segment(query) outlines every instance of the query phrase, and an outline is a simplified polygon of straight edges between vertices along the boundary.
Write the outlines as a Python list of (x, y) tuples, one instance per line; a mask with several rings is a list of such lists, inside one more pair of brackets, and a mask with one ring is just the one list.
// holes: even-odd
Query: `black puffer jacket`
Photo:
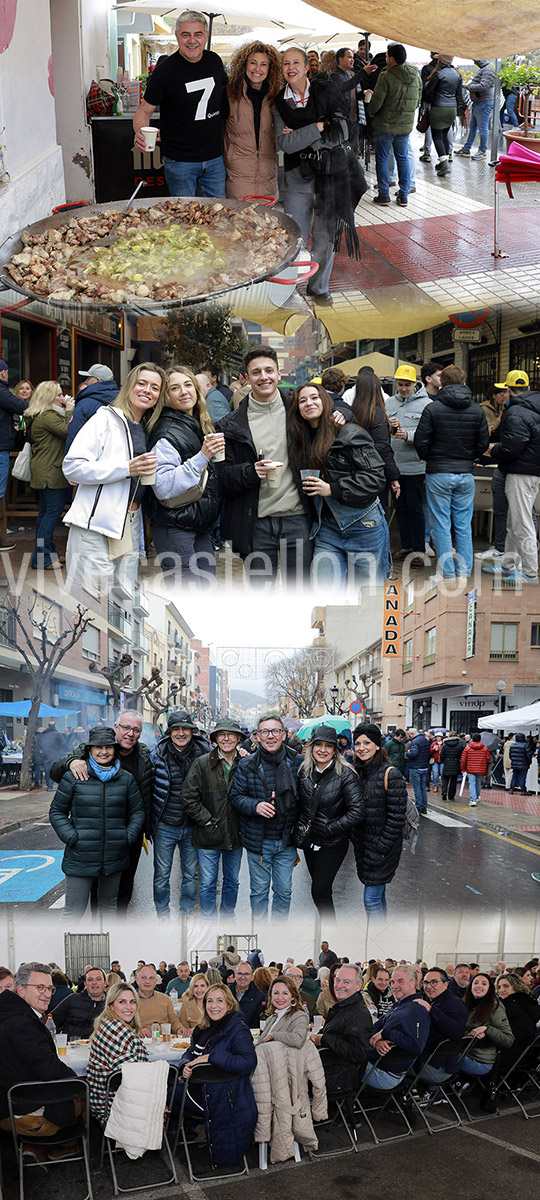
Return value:
[(13, 416), (25, 414), (27, 403), (13, 395), (5, 382), (0, 379), (0, 451), (7, 451), (13, 449), (15, 445), (16, 434)]
[(471, 390), (466, 385), (449, 385), (440, 389), (436, 397), (423, 411), (414, 437), (414, 446), (420, 457), (426, 460), (426, 474), (449, 472), (456, 473), (472, 473), (475, 460), (488, 449), (489, 441), (489, 430), (484, 412), (473, 400)]
[(443, 765), (443, 775), (459, 775), (461, 768), (461, 755), (465, 747), (465, 742), (457, 736), (445, 738), (440, 751), (440, 761)]
[[(222, 464), (221, 477), (225, 494), (221, 525), (221, 535), (226, 540), (232, 540), (232, 549), (244, 558), (251, 552), (258, 512), (260, 481), (253, 466), (259, 456), (251, 435), (248, 419), (248, 397), (244, 397), (237, 410), (222, 418), (217, 425), (217, 430), (226, 436), (226, 461)], [(302, 490), (300, 473), (293, 470), (294, 480), (306, 514), (311, 517), (307, 499)], [(291, 400), (282, 396), (284, 406), (288, 414)]]
[[(207, 485), (201, 499), (178, 508), (168, 508), (160, 503), (151, 487), (143, 490), (149, 494), (144, 496), (145, 510), (154, 526), (200, 532), (212, 528), (219, 514), (221, 502), (220, 473), (213, 463), (209, 461)], [(167, 440), (177, 452), (182, 463), (191, 458), (200, 451), (205, 436), (196, 417), (166, 407), (163, 411), (149, 438), (148, 451), (150, 451), (161, 438)]]
[(300, 809), (299, 820), (309, 821), (315, 803), (317, 805), (311, 830), (313, 844), (323, 847), (334, 846), (348, 837), (354, 827), (362, 821), (363, 805), (359, 779), (353, 769), (344, 764), (339, 776), (333, 765), (321, 774), (315, 770), (312, 775), (306, 775), (302, 765), (298, 773)]
[[(138, 742), (134, 749), (135, 769), (130, 772), (138, 785), (143, 801), (145, 813), (144, 831), (148, 837), (152, 831), (153, 772), (149, 748), (146, 744)], [(86, 748), (85, 743), (81, 743), (62, 758), (57, 759), (50, 768), (50, 775), (54, 782), (59, 783), (65, 773), (70, 767), (73, 760), (84, 758)], [(122, 766), (122, 755), (119, 755), (120, 761)]]
[(515, 1041), (513, 1058), (527, 1045), (531, 1043), (538, 1033), (537, 1024), (540, 1019), (540, 1006), (531, 993), (519, 992), (514, 992), (502, 1000)]
[(540, 475), (540, 392), (527, 392), (523, 395), (512, 396), (504, 411), (499, 430), (499, 442), (492, 448), (491, 456), (497, 463), (502, 473)]
[[(407, 796), (406, 781), (399, 771), (383, 762), (378, 765), (362, 764), (357, 760), (355, 765), (359, 775), (364, 803), (364, 817), (362, 825), (353, 830), (352, 836), (358, 876), (363, 883), (368, 886), (385, 884), (393, 878), (401, 856), (405, 823)], [(387, 786), (385, 790), (385, 777), (388, 770)]]
[(108, 876), (124, 870), (129, 866), (129, 847), (133, 844), (144, 825), (144, 806), (138, 786), (130, 774), (121, 770), (110, 780), (103, 782), (96, 776), (88, 763), (89, 777), (86, 782), (78, 782), (70, 771), (63, 776), (51, 804), (49, 819), (58, 836), (66, 845), (62, 866), (65, 875), (87, 877)]

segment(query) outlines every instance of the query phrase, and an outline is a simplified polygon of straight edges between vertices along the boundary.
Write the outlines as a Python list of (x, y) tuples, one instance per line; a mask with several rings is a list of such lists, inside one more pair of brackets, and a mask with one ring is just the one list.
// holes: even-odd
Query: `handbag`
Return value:
[(31, 476), (31, 457), (32, 451), (31, 442), (27, 441), (24, 446), (15, 459), (12, 470), (12, 474), (15, 478), (25, 482), (30, 482)]
[(204, 493), (208, 479), (208, 468), (205, 467), (198, 482), (186, 491), (172, 498), (159, 500), (160, 504), (169, 509), (177, 509), (188, 505), (201, 499)]
[(416, 126), (417, 132), (426, 133), (430, 125), (430, 105), (424, 102), (423, 103), (420, 109)]
[[(113, 80), (103, 79), (98, 82), (93, 79), (86, 97), (86, 111), (88, 123), (92, 117), (101, 116), (111, 116), (114, 114), (117, 102), (117, 93), (116, 86)], [(103, 83), (111, 85), (112, 90), (108, 90), (101, 86)]]

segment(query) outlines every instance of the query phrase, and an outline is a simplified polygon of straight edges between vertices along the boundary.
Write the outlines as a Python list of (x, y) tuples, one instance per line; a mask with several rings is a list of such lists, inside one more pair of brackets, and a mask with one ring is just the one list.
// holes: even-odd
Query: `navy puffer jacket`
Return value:
[(425, 737), (424, 733), (420, 733), (414, 737), (406, 754), (406, 759), (408, 764), (411, 769), (428, 769), (431, 755), (430, 747), (431, 740)]
[[(205, 1065), (195, 1070), (188, 1083), (188, 1094), (203, 1108), (207, 1141), (212, 1166), (239, 1162), (250, 1146), (258, 1115), (250, 1079), (257, 1062), (251, 1031), (239, 1012), (234, 1012), (216, 1036), (211, 1036), (206, 1046), (209, 1057), (209, 1066), (241, 1077), (236, 1079), (204, 1083)], [(202, 1033), (197, 1026), (193, 1033), (190, 1047), (183, 1056), (179, 1065), (180, 1074), (185, 1065), (196, 1061), (195, 1046)]]
[(524, 733), (517, 733), (514, 740), (510, 746), (510, 756), (512, 768), (517, 771), (526, 769), (530, 766), (532, 759), (532, 753)]
[[(401, 856), (406, 815), (407, 789), (405, 779), (397, 769), (383, 762), (378, 765), (357, 763), (364, 804), (364, 822), (353, 829), (351, 837), (354, 848), (358, 877), (367, 886), (387, 884), (393, 878)], [(385, 790), (385, 777), (388, 770), (387, 787)]]
[(117, 397), (119, 390), (119, 385), (113, 380), (101, 381), (90, 384), (85, 388), (76, 399), (72, 417), (69, 423), (65, 447), (66, 454), (76, 435), (89, 419), (102, 407), (110, 405)]
[[(268, 800), (264, 771), (259, 749), (254, 754), (242, 759), (238, 765), (230, 786), (229, 798), (232, 804), (241, 814), (240, 829), (243, 844), (247, 850), (256, 853), (261, 853), (264, 839), (266, 820), (256, 812), (257, 804)], [(298, 795), (298, 769), (303, 760), (301, 755), (287, 748), (286, 753), (291, 769), (295, 794)], [(284, 846), (291, 845), (291, 830), (298, 813), (298, 803), (288, 809), (283, 835)]]
[[(163, 751), (171, 742), (170, 736), (167, 735), (161, 739), (151, 755), (151, 759), (154, 772), (154, 782), (152, 816), (152, 828), (154, 833), (159, 821), (163, 819), (166, 806), (171, 794), (171, 778), (169, 765)], [(183, 755), (184, 775), (185, 779), (192, 764), (196, 758), (211, 751), (211, 745), (202, 734), (193, 734), (190, 744), (191, 753)], [(181, 812), (180, 796), (175, 796), (175, 811)], [(191, 823), (184, 813), (184, 823), (188, 825)]]
[(103, 782), (97, 777), (88, 762), (89, 779), (83, 782), (78, 782), (70, 771), (65, 772), (50, 806), (49, 819), (58, 836), (66, 845), (62, 866), (65, 875), (87, 877), (108, 876), (124, 870), (129, 866), (129, 847), (133, 844), (144, 825), (144, 806), (138, 786), (130, 773), (121, 770), (110, 780)]

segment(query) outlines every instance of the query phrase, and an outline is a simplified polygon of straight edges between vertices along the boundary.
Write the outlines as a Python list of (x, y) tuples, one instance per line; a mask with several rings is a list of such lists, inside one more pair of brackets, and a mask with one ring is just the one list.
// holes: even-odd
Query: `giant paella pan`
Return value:
[(125, 201), (83, 207), (68, 218), (65, 212), (43, 219), (12, 235), (0, 248), (0, 282), (25, 296), (61, 308), (128, 307), (155, 313), (187, 305), (199, 304), (241, 289), (253, 288), (258, 299), (279, 304), (293, 290), (302, 268), (318, 269), (307, 261), (299, 228), (291, 218), (264, 205), (247, 201), (158, 197), (134, 202), (111, 239), (107, 238)]

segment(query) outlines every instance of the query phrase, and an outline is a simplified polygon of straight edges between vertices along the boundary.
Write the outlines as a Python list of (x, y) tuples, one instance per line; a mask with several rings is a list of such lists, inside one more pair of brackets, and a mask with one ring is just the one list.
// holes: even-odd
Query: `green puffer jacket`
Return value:
[[(228, 798), (228, 785), (218, 749), (214, 748), (210, 753), (201, 756), (194, 761), (183, 784), (181, 799), (182, 806), (193, 824), (192, 835), (193, 846), (203, 849), (226, 850), (237, 849), (241, 846), (239, 813), (232, 807)], [(237, 756), (230, 771), (229, 783), (233, 776), (239, 760)], [(206, 825), (209, 820), (212, 824)]]
[(35, 415), (28, 423), (32, 450), (30, 487), (39, 490), (46, 488), (59, 489), (70, 487), (62, 471), (61, 467), (65, 454), (65, 446), (71, 413), (60, 415), (63, 411), (58, 405)]
[(486, 1025), (485, 1036), (474, 1043), (472, 1049), (468, 1052), (470, 1057), (480, 1063), (494, 1063), (496, 1058), (497, 1050), (510, 1048), (515, 1040), (503, 1003), (499, 1002), (497, 1007), (486, 1021), (480, 1020), (475, 1016), (474, 1012), (470, 1013), (467, 1022), (465, 1036), (469, 1034), (471, 1030), (481, 1025)]
[[(144, 826), (144, 831), (147, 837), (151, 836), (152, 828), (153, 771), (151, 760), (151, 753), (149, 748), (145, 743), (137, 742), (136, 749), (139, 759), (139, 776), (131, 773), (137, 784), (143, 800), (145, 817)], [(53, 763), (50, 769), (50, 775), (55, 783), (59, 783), (74, 760), (84, 758), (86, 746), (82, 743), (67, 754)], [(122, 754), (119, 761), (122, 767)]]
[(416, 110), (420, 102), (422, 91), (422, 82), (418, 71), (412, 64), (405, 63), (383, 70), (378, 79), (371, 99), (366, 110), (369, 116), (373, 118), (373, 127), (375, 131), (394, 135), (409, 134), (413, 128)]
[(61, 866), (66, 875), (86, 877), (108, 876), (124, 870), (129, 866), (129, 849), (142, 829), (144, 821), (144, 806), (138, 786), (130, 774), (121, 770), (109, 781), (101, 782), (89, 766), (89, 780), (79, 783), (69, 770), (63, 776), (51, 804), (49, 818), (56, 833), (67, 846)]

